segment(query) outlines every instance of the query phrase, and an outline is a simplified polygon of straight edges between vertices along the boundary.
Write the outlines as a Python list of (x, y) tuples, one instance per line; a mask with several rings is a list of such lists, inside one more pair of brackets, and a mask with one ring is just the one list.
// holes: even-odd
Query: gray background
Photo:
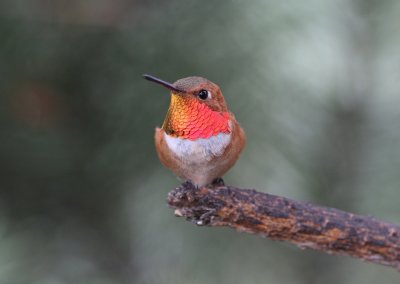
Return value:
[(0, 170), (0, 283), (60, 284), (65, 283), (342, 283), (400, 283), (400, 276), (395, 270), (347, 258), (300, 250), (290, 245), (235, 232), (231, 230), (197, 227), (174, 216), (165, 203), (167, 192), (179, 184), (178, 180), (158, 162), (153, 145), (154, 128), (162, 123), (169, 101), (169, 92), (142, 79), (140, 74), (149, 73), (170, 81), (191, 75), (203, 76), (219, 84), (231, 109), (247, 133), (248, 144), (239, 162), (224, 178), (228, 184), (253, 188), (299, 200), (305, 200), (399, 223), (400, 111), (400, 2), (395, 0), (375, 1), (260, 1), (167, 1), (89, 0), (39, 1), (3, 0), (0, 4)]

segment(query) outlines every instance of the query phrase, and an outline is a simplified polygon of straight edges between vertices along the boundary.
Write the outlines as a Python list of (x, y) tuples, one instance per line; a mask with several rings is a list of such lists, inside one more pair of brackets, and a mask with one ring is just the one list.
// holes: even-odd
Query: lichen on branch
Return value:
[(241, 189), (229, 186), (219, 185), (212, 187), (203, 187), (198, 189), (190, 183), (186, 182), (168, 194), (168, 205), (175, 209), (175, 215), (183, 217), (199, 225), (215, 226), (227, 226), (243, 232), (258, 234), (276, 240), (290, 242), (302, 248), (309, 248), (332, 254), (349, 255), (370, 262), (390, 266), (400, 270), (400, 227), (371, 217), (357, 215), (336, 209), (319, 206), (306, 202), (301, 202), (282, 197), (276, 196), (250, 189)]

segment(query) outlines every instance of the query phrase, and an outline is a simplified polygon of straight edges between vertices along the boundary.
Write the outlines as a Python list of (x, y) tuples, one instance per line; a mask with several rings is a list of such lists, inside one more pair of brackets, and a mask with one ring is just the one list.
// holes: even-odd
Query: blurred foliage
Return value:
[(153, 146), (153, 128), (161, 123), (168, 106), (169, 97), (166, 91), (143, 80), (140, 74), (149, 72), (171, 82), (190, 75), (203, 76), (219, 84), (232, 110), (245, 129), (248, 137), (247, 148), (237, 165), (225, 178), (227, 183), (247, 187), (378, 217), (400, 224), (399, 198), (400, 136), (397, 125), (400, 118), (400, 52), (400, 2), (392, 0), (380, 1), (203, 1), (139, 1), (117, 0), (85, 1), (5, 0), (0, 3), (0, 121), (2, 136), (0, 143), (0, 283), (335, 283), (400, 283), (400, 276), (393, 270), (347, 258), (330, 256), (223, 229), (198, 228), (174, 217), (165, 204), (165, 194), (179, 183), (158, 161)]

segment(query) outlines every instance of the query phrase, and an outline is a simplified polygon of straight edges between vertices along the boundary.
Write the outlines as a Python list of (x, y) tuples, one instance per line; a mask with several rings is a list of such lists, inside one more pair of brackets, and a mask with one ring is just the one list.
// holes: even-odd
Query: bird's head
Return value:
[(206, 138), (223, 133), (230, 133), (230, 120), (231, 116), (228, 110), (225, 100), (219, 87), (211, 81), (201, 77), (188, 77), (178, 80), (172, 84), (150, 75), (144, 75), (145, 79), (159, 84), (165, 87), (171, 91), (171, 102), (165, 119), (162, 127), (167, 134), (176, 137), (193, 140), (201, 138)]

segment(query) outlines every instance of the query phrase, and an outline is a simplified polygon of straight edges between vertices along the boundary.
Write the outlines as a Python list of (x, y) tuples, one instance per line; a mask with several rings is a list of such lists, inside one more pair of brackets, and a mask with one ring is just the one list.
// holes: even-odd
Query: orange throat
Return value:
[(229, 124), (230, 118), (230, 114), (227, 112), (220, 112), (214, 111), (204, 103), (199, 102), (196, 98), (182, 95), (172, 94), (171, 98), (171, 102), (165, 119), (162, 128), (169, 136), (192, 140), (196, 140), (202, 138), (208, 138), (223, 133), (227, 134), (231, 132)]

